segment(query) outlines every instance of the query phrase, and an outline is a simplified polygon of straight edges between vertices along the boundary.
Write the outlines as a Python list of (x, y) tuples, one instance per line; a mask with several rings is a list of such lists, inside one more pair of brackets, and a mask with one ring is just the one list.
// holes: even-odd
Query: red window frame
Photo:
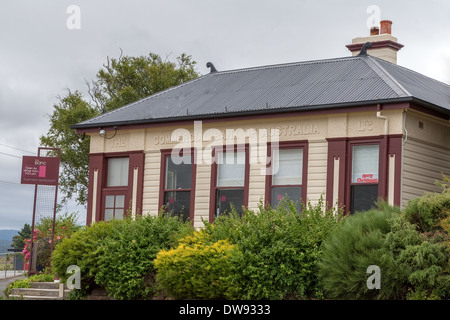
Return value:
[(395, 159), (394, 194), (394, 205), (401, 206), (401, 182), (402, 148), (403, 134), (394, 134), (392, 135), (352, 137), (326, 138), (328, 145), (327, 176), (327, 181), (326, 198), (328, 209), (335, 205), (332, 201), (333, 197), (333, 186), (334, 164), (334, 159), (340, 159), (339, 176), (340, 184), (337, 197), (339, 202), (338, 205), (343, 207), (345, 215), (350, 212), (351, 200), (351, 194), (350, 190), (352, 169), (352, 146), (356, 145), (379, 144), (379, 170), (378, 193), (378, 198), (387, 199), (388, 162), (390, 156), (395, 155)]
[[(307, 185), (308, 163), (308, 140), (302, 140), (300, 141), (284, 141), (278, 142), (278, 146), (276, 148), (284, 150), (287, 149), (303, 149), (302, 178), (302, 185), (275, 185), (272, 183), (271, 162), (268, 161), (267, 165), (267, 169), (265, 193), (265, 203), (271, 205), (271, 191), (273, 187), (302, 187), (301, 202), (306, 206), (307, 190)], [(275, 147), (273, 147), (272, 143), (268, 143), (267, 154), (268, 159), (271, 159), (272, 151)]]
[[(209, 220), (211, 224), (214, 220), (216, 215), (216, 209), (217, 201), (216, 197), (218, 190), (234, 189), (243, 188), (243, 207), (248, 207), (249, 181), (250, 165), (249, 161), (250, 157), (249, 152), (249, 144), (236, 144), (232, 146), (228, 145), (217, 146), (213, 146), (212, 149), (211, 180), (210, 205), (210, 209)], [(217, 153), (221, 152), (225, 153), (231, 150), (235, 152), (245, 152), (245, 164), (244, 183), (244, 187), (218, 187), (217, 184), (218, 165), (217, 160)]]
[[(384, 189), (384, 176), (382, 173), (382, 167), (386, 166), (386, 161), (384, 161), (385, 158), (383, 154), (383, 145), (380, 139), (372, 140), (371, 138), (370, 140), (356, 141), (349, 141), (347, 150), (348, 154), (348, 159), (347, 181), (348, 181), (347, 186), (346, 194), (347, 196), (346, 203), (348, 207), (348, 212), (352, 214), (351, 209), (354, 204), (352, 201), (352, 187), (364, 185), (364, 186), (377, 185), (378, 187), (378, 193), (377, 198), (384, 197), (385, 190)], [(352, 181), (353, 167), (353, 147), (358, 146), (367, 146), (370, 145), (378, 145), (378, 179), (377, 183), (355, 182)]]
[(164, 198), (165, 192), (169, 192), (186, 191), (190, 191), (190, 209), (189, 216), (192, 223), (194, 223), (195, 207), (195, 200), (196, 178), (196, 149), (192, 148), (185, 148), (178, 151), (181, 156), (186, 152), (192, 156), (192, 166), (191, 189), (166, 189), (165, 187), (167, 157), (171, 156), (173, 149), (161, 149), (161, 154), (160, 179), (159, 204), (159, 209), (163, 208), (164, 204)]
[[(133, 174), (130, 155), (126, 153), (111, 153), (105, 155), (103, 160), (104, 162), (104, 172), (102, 184), (103, 188), (102, 187), (101, 209), (100, 216), (102, 221), (105, 221), (106, 200), (106, 196), (115, 195), (113, 196), (123, 195), (125, 196), (124, 201), (124, 212), (123, 216), (124, 218), (128, 216), (128, 212), (130, 208), (130, 202), (132, 198), (132, 192)], [(108, 170), (109, 172), (108, 160), (115, 158), (129, 158), (128, 177), (128, 182), (126, 186), (108, 186)]]
[[(121, 194), (116, 191), (110, 191), (108, 190), (103, 192), (104, 195), (102, 200), (102, 204), (103, 210), (102, 212), (104, 221), (111, 221), (109, 220), (105, 220), (106, 210), (110, 209), (114, 210), (119, 209), (123, 209), (123, 217), (127, 217), (127, 207), (126, 196), (123, 194)], [(124, 197), (124, 203), (123, 207), (116, 207), (116, 198), (117, 196), (121, 196), (123, 195)], [(114, 205), (112, 206), (107, 206), (106, 202), (106, 198), (109, 196), (114, 196)], [(115, 219), (116, 218), (115, 211), (113, 214), (113, 219)]]
[[(90, 159), (89, 170), (89, 180), (88, 195), (87, 214), (86, 224), (90, 225), (94, 222), (104, 220), (105, 202), (105, 195), (120, 194), (125, 194), (125, 206), (126, 210), (124, 215), (125, 217), (132, 199), (132, 190), (134, 174), (134, 169), (138, 168), (136, 203), (136, 214), (142, 214), (143, 183), (145, 154), (143, 150), (136, 150), (136, 151), (101, 153), (93, 153), (89, 154)], [(107, 181), (108, 159), (116, 157), (129, 157), (128, 187), (107, 187)], [(94, 173), (97, 172), (97, 184), (94, 188)], [(95, 210), (95, 218), (91, 215), (93, 210)], [(96, 199), (95, 204), (93, 199)]]

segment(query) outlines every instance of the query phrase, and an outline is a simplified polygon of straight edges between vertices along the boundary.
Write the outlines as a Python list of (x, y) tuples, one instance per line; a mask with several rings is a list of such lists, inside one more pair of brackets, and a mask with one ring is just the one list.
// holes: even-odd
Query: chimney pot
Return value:
[(380, 34), (391, 34), (391, 31), (392, 21), (388, 20), (384, 20), (380, 21), (380, 23), (381, 28), (380, 30)]
[(372, 26), (370, 30), (370, 34), (371, 36), (375, 35), (378, 35), (379, 33), (379, 28), (375, 26), (373, 28)]

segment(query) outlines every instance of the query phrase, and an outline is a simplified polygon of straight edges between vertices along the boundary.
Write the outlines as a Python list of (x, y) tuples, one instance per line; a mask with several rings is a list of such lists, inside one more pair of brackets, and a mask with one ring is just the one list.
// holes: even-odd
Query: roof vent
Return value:
[(358, 56), (362, 56), (362, 55), (366, 56), (367, 54), (367, 49), (371, 47), (372, 47), (372, 42), (366, 42), (361, 49), (361, 50), (358, 55)]
[(207, 61), (206, 67), (209, 68), (210, 68), (210, 73), (213, 73), (218, 72), (218, 71), (213, 64), (214, 63), (208, 62)]

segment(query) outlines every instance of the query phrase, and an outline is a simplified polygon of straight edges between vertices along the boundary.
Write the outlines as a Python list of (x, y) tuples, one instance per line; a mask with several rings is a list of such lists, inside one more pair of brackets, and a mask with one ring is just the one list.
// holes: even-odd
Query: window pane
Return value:
[(113, 219), (114, 213), (114, 209), (105, 209), (105, 215), (104, 219), (105, 221), (109, 221)]
[(243, 212), (242, 207), (243, 205), (244, 189), (240, 188), (238, 189), (231, 189), (217, 190), (216, 203), (216, 216), (220, 216), (220, 214), (231, 213), (233, 207), (238, 214), (242, 215)]
[(108, 187), (121, 186), (127, 186), (128, 184), (129, 158), (108, 158), (108, 168), (107, 185)]
[(379, 145), (363, 145), (361, 146), (354, 146), (353, 149), (352, 176), (352, 183), (378, 183), (379, 157)]
[(170, 191), (164, 193), (164, 203), (166, 207), (166, 211), (174, 215), (179, 216), (185, 221), (190, 218), (190, 195), (191, 195), (190, 191)]
[(296, 203), (297, 212), (301, 212), (301, 201), (302, 187), (273, 187), (271, 190), (271, 207), (276, 208), (281, 200), (284, 198), (289, 198), (287, 199), (291, 200)]
[(116, 196), (112, 195), (109, 195), (105, 197), (105, 208), (114, 208), (114, 197)]
[(184, 163), (176, 164), (172, 161), (172, 157), (168, 156), (166, 159), (166, 182), (165, 189), (191, 189), (192, 169), (192, 164), (188, 164)]
[(115, 201), (115, 207), (118, 208), (122, 208), (126, 207), (124, 205), (125, 196), (123, 195), (117, 195)]
[(360, 211), (366, 211), (370, 209), (375, 206), (375, 201), (377, 201), (378, 195), (378, 185), (355, 185), (351, 187), (351, 214)]
[(273, 168), (275, 172), (272, 177), (272, 185), (301, 185), (302, 181), (303, 149), (282, 149), (274, 153), (274, 168)]
[(217, 152), (217, 187), (223, 187), (244, 186), (245, 174), (245, 152), (228, 152), (225, 156), (223, 152)]
[(125, 209), (115, 209), (114, 214), (114, 219), (121, 220), (123, 220), (124, 210)]

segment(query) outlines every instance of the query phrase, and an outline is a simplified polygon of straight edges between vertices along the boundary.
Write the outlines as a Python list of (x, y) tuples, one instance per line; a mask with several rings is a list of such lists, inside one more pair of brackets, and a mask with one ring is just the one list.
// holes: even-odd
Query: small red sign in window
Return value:
[(378, 178), (374, 177), (374, 174), (361, 174), (363, 175), (359, 178), (357, 178), (357, 182), (360, 183), (378, 183)]

